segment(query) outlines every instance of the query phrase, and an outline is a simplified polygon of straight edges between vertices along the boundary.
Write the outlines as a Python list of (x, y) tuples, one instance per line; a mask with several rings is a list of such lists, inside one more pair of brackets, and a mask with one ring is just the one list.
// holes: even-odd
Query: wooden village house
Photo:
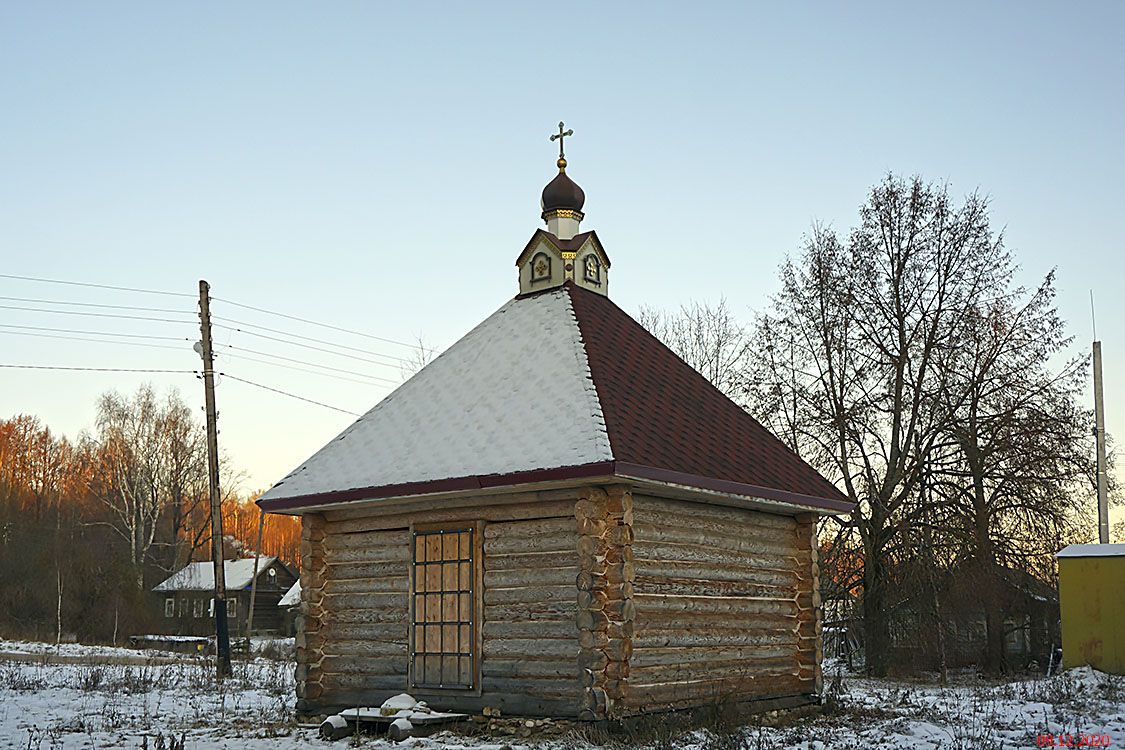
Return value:
[[(153, 588), (164, 622), (164, 630), (167, 634), (205, 636), (214, 634), (212, 600), (215, 582), (213, 562), (192, 562)], [(253, 624), (255, 633), (278, 634), (283, 624), (279, 601), (297, 579), (295, 573), (284, 563), (272, 556), (259, 557)], [(231, 633), (244, 634), (250, 606), (255, 564), (254, 558), (243, 558), (224, 562), (224, 571)]]
[(267, 511), (302, 516), (301, 619), (297, 637), (298, 712), (311, 715), (380, 702), (403, 690), (442, 709), (476, 711), (492, 706), (508, 714), (605, 719), (733, 699), (774, 708), (816, 701), (821, 690), (818, 572), (815, 538), (817, 517), (852, 509), (838, 490), (611, 301), (608, 295), (610, 259), (595, 232), (578, 232), (585, 197), (559, 157), (559, 172), (541, 193), (544, 222), (517, 257), (519, 293), (262, 496), (258, 503)]

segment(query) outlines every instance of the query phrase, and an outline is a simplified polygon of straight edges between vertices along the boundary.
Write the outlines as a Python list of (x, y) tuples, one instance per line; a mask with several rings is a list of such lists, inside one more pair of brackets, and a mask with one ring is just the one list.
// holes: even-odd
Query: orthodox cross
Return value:
[(564, 141), (565, 137), (573, 136), (573, 130), (571, 129), (564, 130), (564, 123), (560, 120), (559, 127), (559, 133), (550, 136), (550, 140), (553, 141), (558, 140), (560, 151), (559, 158), (564, 160)]

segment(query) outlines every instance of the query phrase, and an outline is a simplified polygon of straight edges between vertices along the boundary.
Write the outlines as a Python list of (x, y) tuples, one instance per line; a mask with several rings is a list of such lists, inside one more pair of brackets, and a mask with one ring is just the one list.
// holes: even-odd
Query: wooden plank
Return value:
[(658, 706), (674, 707), (696, 705), (727, 699), (752, 698), (756, 697), (793, 695), (805, 692), (806, 684), (795, 675), (766, 675), (757, 677), (740, 677), (728, 679), (714, 679), (680, 680), (644, 685), (629, 684), (623, 702), (628, 706), (652, 708)]
[(396, 626), (394, 630), (387, 630), (378, 636), (361, 640), (340, 638), (329, 633), (325, 633), (325, 641), (322, 649), (325, 655), (344, 656), (366, 656), (373, 657), (398, 654), (404, 658), (408, 657), (408, 636), (407, 629), (402, 626)]
[(519, 678), (484, 676), (482, 680), (483, 695), (487, 697), (494, 693), (517, 694), (521, 693), (525, 695), (540, 698), (564, 699), (569, 697), (577, 702), (581, 695), (580, 681), (576, 678), (572, 680), (551, 679)]
[(575, 600), (568, 602), (533, 602), (518, 604), (504, 604), (488, 605), (484, 607), (485, 622), (520, 622), (563, 621), (574, 623), (577, 615), (577, 605)]
[(367, 592), (363, 593), (333, 594), (326, 593), (323, 598), (323, 605), (330, 615), (351, 610), (383, 610), (397, 608), (405, 610), (408, 605), (407, 593), (383, 593)]
[(409, 659), (404, 651), (400, 654), (379, 657), (350, 655), (339, 656), (326, 654), (320, 665), (319, 670), (323, 679), (333, 675), (357, 675), (381, 678), (389, 676), (406, 676)]
[(774, 586), (742, 581), (717, 581), (702, 579), (655, 577), (637, 573), (634, 580), (634, 590), (643, 593), (661, 593), (669, 595), (738, 596), (784, 599), (796, 599), (796, 592), (790, 587)]
[(408, 619), (407, 607), (405, 601), (399, 606), (394, 606), (371, 609), (356, 609), (337, 611), (332, 611), (327, 621), (333, 625), (338, 623), (343, 624), (399, 623), (405, 623)]
[(644, 576), (651, 579), (663, 577), (667, 578), (709, 581), (738, 581), (768, 586), (775, 586), (796, 593), (800, 575), (794, 570), (786, 571), (764, 570), (750, 566), (733, 563), (704, 563), (687, 561), (659, 560), (639, 557), (634, 550), (634, 566), (638, 576)]
[(409, 576), (404, 572), (396, 575), (364, 578), (338, 579), (329, 575), (324, 586), (325, 594), (394, 593), (399, 594), (405, 594), (409, 587)]
[(556, 534), (530, 535), (522, 535), (514, 534), (486, 539), (485, 546), (485, 556), (511, 554), (521, 554), (565, 551), (576, 551), (577, 539), (577, 534), (573, 530)]

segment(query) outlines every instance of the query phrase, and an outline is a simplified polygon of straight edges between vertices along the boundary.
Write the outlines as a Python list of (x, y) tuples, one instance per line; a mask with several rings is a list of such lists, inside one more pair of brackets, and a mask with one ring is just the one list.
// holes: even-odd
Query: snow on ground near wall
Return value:
[[(0, 748), (66, 750), (81, 748), (140, 748), (146, 736), (151, 749), (156, 734), (186, 735), (188, 749), (221, 748), (256, 750), (349, 747), (350, 739), (327, 745), (313, 731), (293, 725), (293, 664), (259, 659), (235, 664), (235, 677), (216, 690), (209, 661), (189, 658), (177, 663), (132, 665), (113, 663), (131, 650), (73, 645), (52, 646), (0, 641), (0, 653), (27, 655), (22, 661), (0, 661)], [(630, 747), (656, 746), (681, 750), (812, 750), (909, 747), (930, 750), (954, 748), (1035, 747), (1041, 733), (1109, 735), (1110, 747), (1125, 747), (1125, 677), (1109, 677), (1083, 667), (1049, 679), (1017, 681), (996, 685), (961, 684), (945, 689), (929, 684), (845, 676), (836, 688), (831, 673), (826, 680), (831, 709), (823, 715), (784, 722), (779, 726), (758, 726), (762, 718), (682, 734), (656, 718), (648, 728), (615, 744)], [(467, 738), (447, 734), (413, 739), (399, 745), (413, 749), (468, 748), (479, 750), (528, 747), (537, 750), (583, 750), (593, 746), (578, 737), (556, 736), (541, 740), (518, 737)], [(54, 652), (62, 656), (101, 656), (104, 664), (44, 664)], [(393, 746), (384, 740), (363, 739), (361, 746), (380, 749)]]

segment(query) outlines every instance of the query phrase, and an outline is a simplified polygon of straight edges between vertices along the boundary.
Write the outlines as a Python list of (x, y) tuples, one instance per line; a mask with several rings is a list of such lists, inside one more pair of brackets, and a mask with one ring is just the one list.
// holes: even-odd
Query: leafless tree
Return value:
[(716, 305), (694, 302), (683, 306), (677, 311), (671, 312), (646, 306), (640, 309), (637, 321), (725, 394), (740, 401), (745, 391), (744, 380), (751, 340), (749, 331), (731, 312), (725, 299), (720, 299)]
[(993, 270), (1004, 249), (989, 227), (986, 200), (975, 195), (956, 206), (943, 187), (889, 176), (873, 189), (860, 214), (860, 226), (842, 243), (831, 229), (815, 227), (798, 259), (782, 266), (782, 290), (758, 322), (756, 341), (759, 351), (748, 384), (751, 409), (804, 457), (837, 481), (858, 507), (849, 524), (863, 544), (863, 614), (868, 670), (874, 674), (886, 674), (890, 647), (888, 587), (901, 531), (911, 523), (909, 500), (917, 491), (924, 459), (938, 435), (934, 388), (939, 376), (939, 353), (954, 343), (972, 302), (990, 294), (997, 283)]

